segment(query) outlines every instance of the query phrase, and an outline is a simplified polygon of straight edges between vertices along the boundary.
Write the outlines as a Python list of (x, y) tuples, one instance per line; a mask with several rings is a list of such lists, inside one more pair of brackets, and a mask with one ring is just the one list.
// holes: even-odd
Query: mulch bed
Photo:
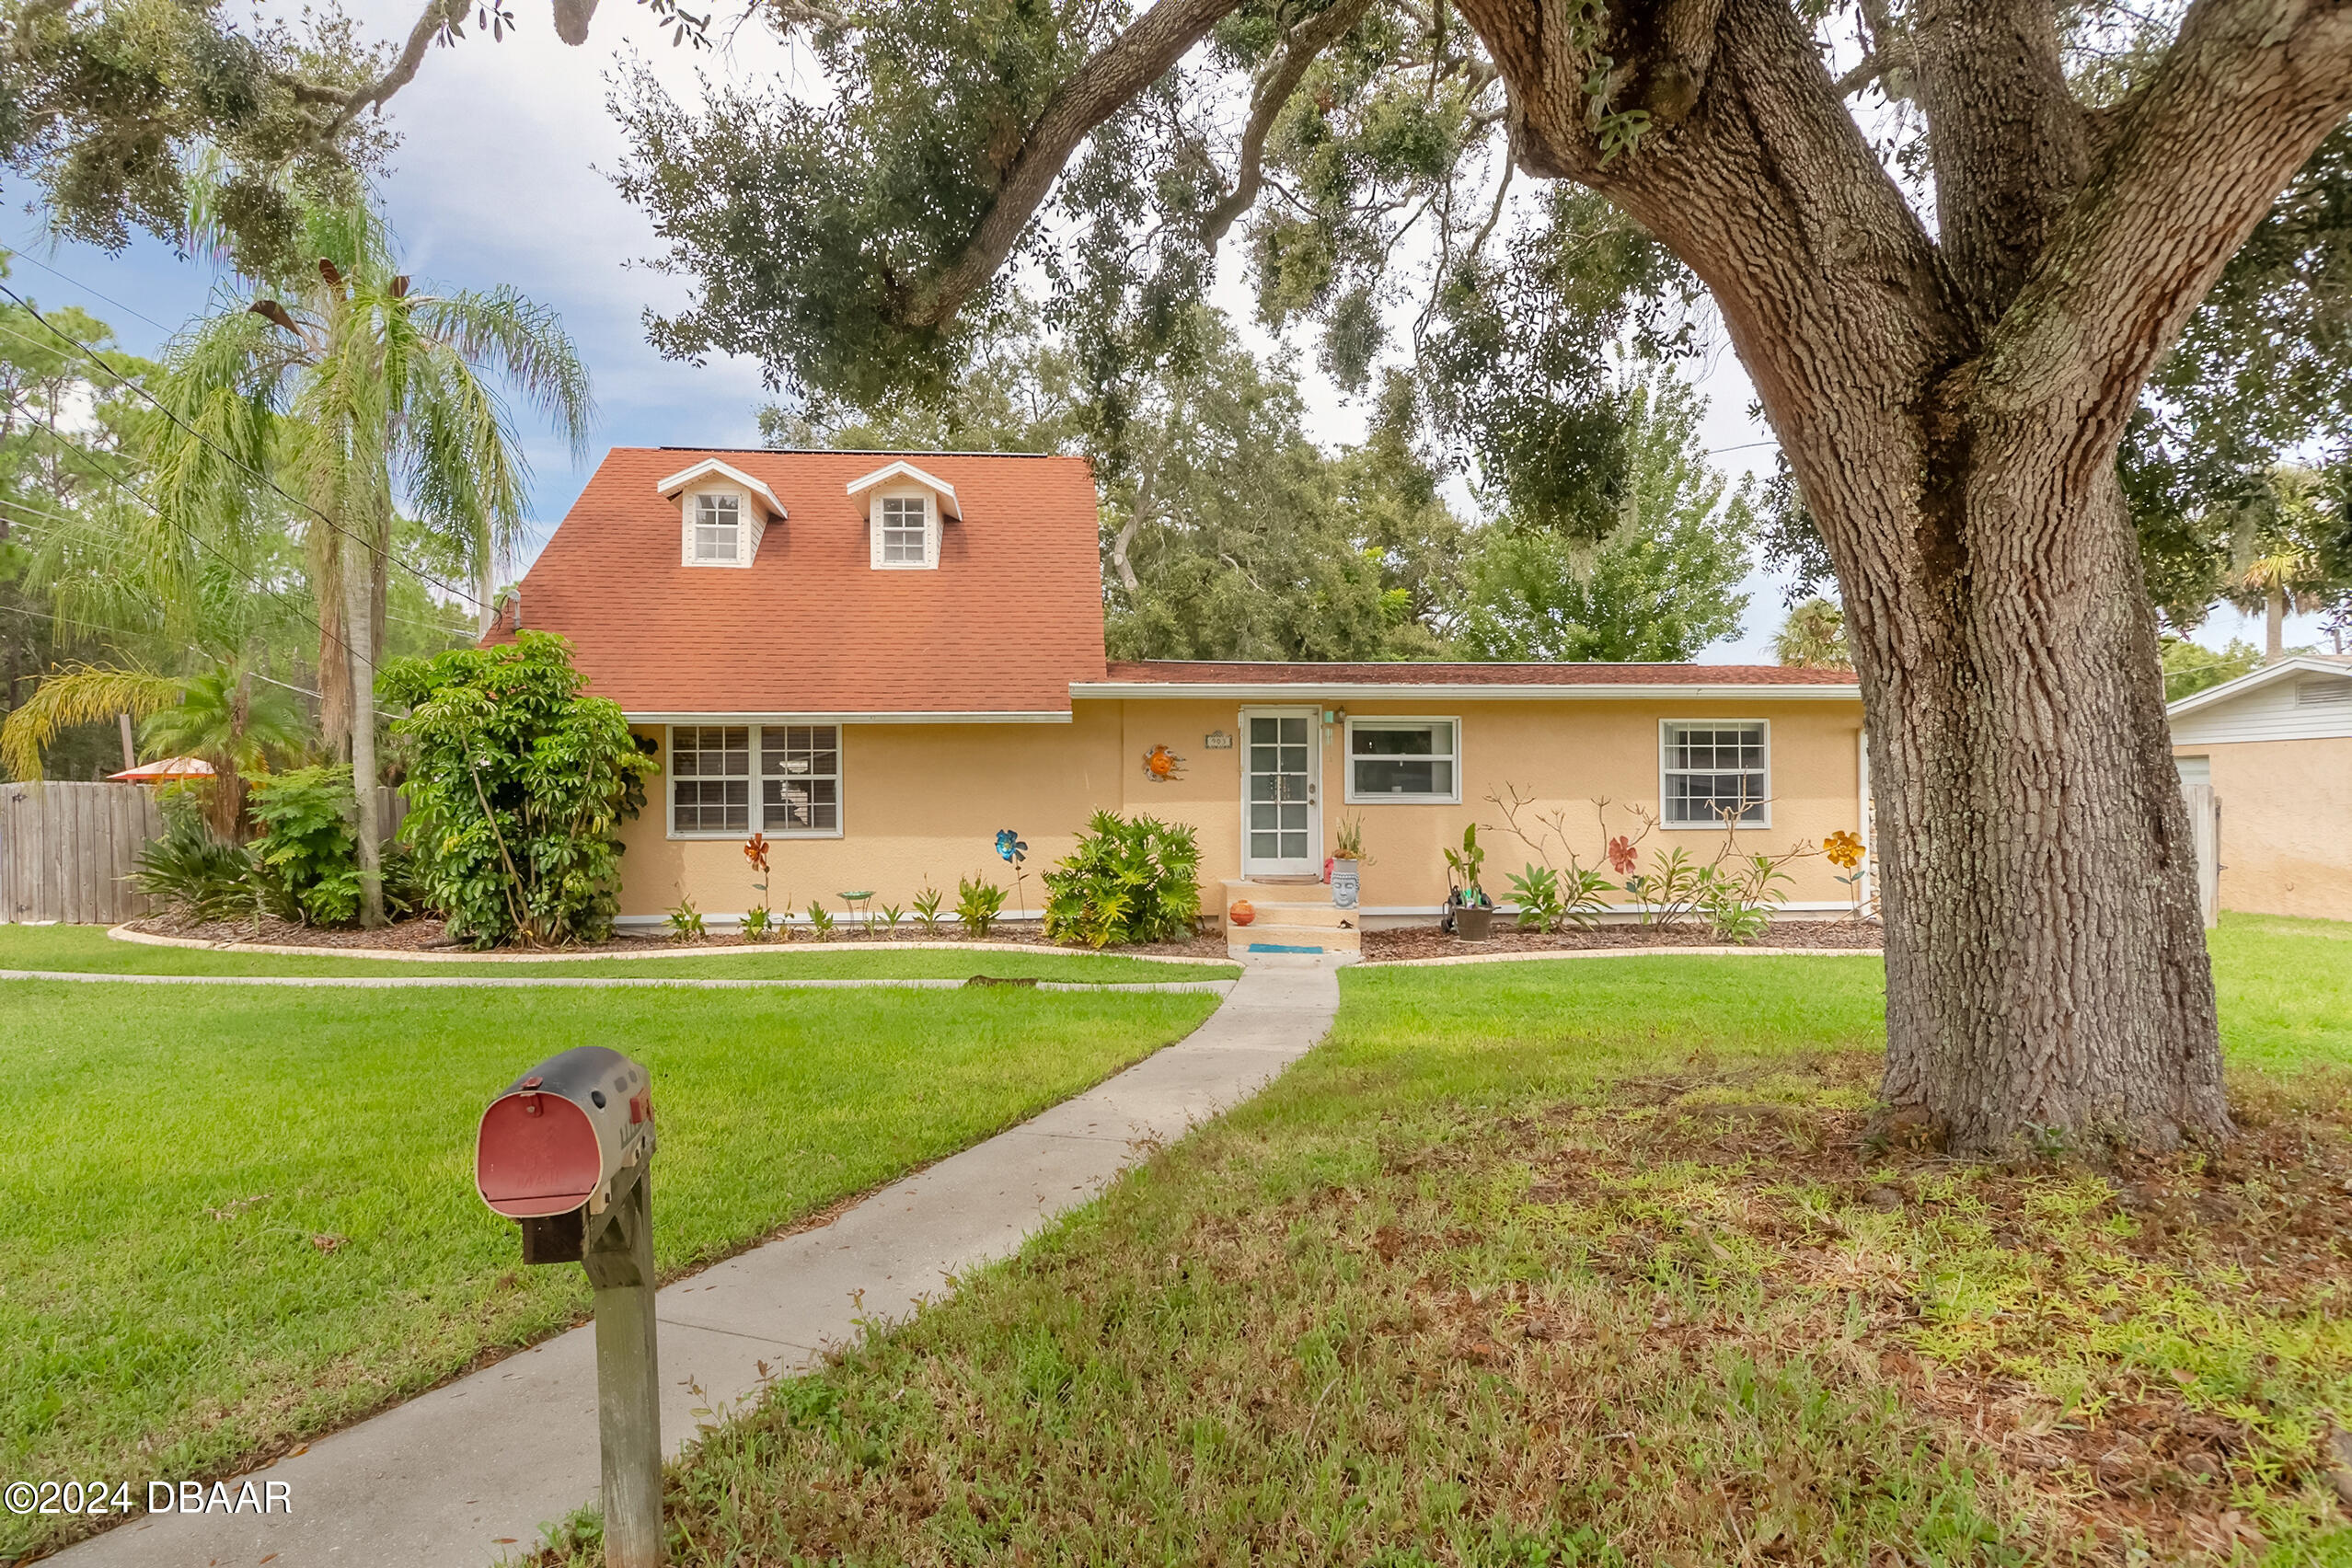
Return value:
[[(1442, 932), (1435, 924), (1363, 932), (1362, 948), (1367, 963), (1505, 952), (1638, 948), (1671, 949), (1725, 945), (1703, 928), (1680, 926), (1664, 928), (1629, 924), (1608, 924), (1547, 934), (1515, 929), (1498, 921), (1493, 935), (1482, 941), (1468, 941)], [(1849, 919), (1828, 921), (1778, 920), (1750, 946), (1876, 951), (1883, 945), (1884, 928), (1879, 923)]]
[[(430, 917), (406, 920), (375, 930), (321, 928), (265, 917), (257, 928), (251, 921), (195, 923), (157, 917), (129, 923), (133, 931), (219, 943), (314, 947), (323, 950), (375, 949), (416, 951), (444, 950), (449, 956), (464, 956), (470, 949), (447, 943), (444, 920)], [(745, 943), (736, 932), (714, 933), (694, 943), (679, 944), (664, 935), (618, 935), (604, 942), (552, 950), (563, 953), (633, 958), (657, 952), (731, 949), (746, 946), (806, 948), (817, 944), (810, 932), (795, 929), (790, 942)], [(922, 940), (958, 940), (961, 928), (944, 923), (938, 939), (923, 939), (918, 928), (901, 927), (895, 937), (881, 933), (871, 935), (853, 927), (837, 927), (822, 945), (838, 947), (886, 946)], [(1123, 954), (1222, 961), (1228, 955), (1221, 934), (1178, 943), (1146, 944), (1109, 950)], [(1091, 950), (1046, 941), (1033, 929), (1014, 927), (991, 933), (990, 943), (1009, 942), (1055, 951), (1086, 951)], [(501, 951), (520, 954), (527, 950), (507, 949)]]

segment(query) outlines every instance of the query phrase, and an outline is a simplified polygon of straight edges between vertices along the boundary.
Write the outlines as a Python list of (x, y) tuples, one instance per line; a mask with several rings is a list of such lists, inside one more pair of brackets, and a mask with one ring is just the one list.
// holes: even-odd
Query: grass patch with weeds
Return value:
[[(2246, 1138), (2220, 1161), (1966, 1163), (1870, 1139), (1881, 1017), (1874, 960), (1661, 959), (1349, 974), (1334, 1036), (1256, 1101), (1170, 1148), (955, 1297), (792, 1382), (671, 1470), (672, 1562), (688, 1564), (1080, 1562), (1436, 1564), (2352, 1562), (2323, 1437), (2351, 1404), (2352, 1077), (2332, 1070), (2234, 1077)], [(2262, 1048), (2271, 1061), (2327, 1057), (2324, 1032)], [(547, 1561), (595, 1562), (580, 1543)]]

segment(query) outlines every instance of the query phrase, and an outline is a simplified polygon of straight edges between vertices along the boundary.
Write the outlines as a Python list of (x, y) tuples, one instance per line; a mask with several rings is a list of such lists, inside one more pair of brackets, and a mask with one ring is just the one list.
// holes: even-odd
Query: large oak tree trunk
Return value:
[[(1870, 732), (1887, 937), (1888, 1101), (1926, 1111), (1958, 1148), (1989, 1149), (2041, 1129), (2162, 1147), (2230, 1133), (2185, 807), (2171, 760), (2151, 616), (2115, 472), (2116, 451), (2145, 376), (2277, 191), (2351, 104), (2352, 11), (2204, 0), (2159, 71), (2121, 110), (2093, 112), (2068, 96), (2049, 0), (1920, 0), (1904, 61), (1931, 120), (1939, 232), (1931, 236), (1862, 135), (1804, 29), (1781, 0), (1674, 0), (1609, 8), (1605, 34), (1579, 33), (1573, 6), (1462, 0), (1522, 113), (1524, 166), (1607, 193), (1706, 282), (1837, 566)], [(1636, 109), (1649, 118), (1631, 153), (1603, 146), (1602, 116)]]
[(1925, 548), (1896, 560), (1859, 559), (1854, 536), (1887, 536), (1903, 529), (1846, 527), (1848, 628), (1866, 694), (1886, 927), (1889, 1053), (1883, 1095), (1896, 1106), (1922, 1108), (1958, 1147), (1990, 1148), (2048, 1131), (2155, 1147), (2228, 1136), (2214, 1003), (2194, 881), (2194, 851), (2168, 738), (2151, 614), (2141, 588), (2136, 543), (2110, 464), (2071, 475), (2051, 440), (2033, 432), (2012, 441), (1979, 437), (1940, 457), (1916, 515), (1903, 520)]

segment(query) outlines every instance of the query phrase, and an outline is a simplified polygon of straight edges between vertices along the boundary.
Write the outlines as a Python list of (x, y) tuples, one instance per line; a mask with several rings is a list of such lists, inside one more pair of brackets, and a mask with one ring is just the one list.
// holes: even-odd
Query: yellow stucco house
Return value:
[(2288, 657), (2172, 704), (2169, 709), (2176, 763), (2195, 801), (2199, 785), (2208, 787), (2218, 824), (2218, 905), (2225, 910), (2352, 920), (2352, 657)]
[[(628, 449), (611, 452), (520, 586), (500, 634), (523, 625), (568, 636), (593, 691), (615, 699), (660, 752), (658, 800), (628, 829), (622, 923), (651, 925), (684, 897), (721, 925), (756, 901), (743, 840), (756, 829), (772, 843), (772, 908), (866, 889), (891, 904), (971, 875), (1014, 886), (992, 846), (997, 829), (1016, 828), (1031, 847), (1025, 915), (1035, 915), (1040, 872), (1066, 852), (1097, 808), (1191, 824), (1203, 849), (1205, 910), (1220, 917), (1233, 896), (1298, 906), (1324, 946), (1353, 946), (1355, 927), (1435, 918), (1448, 890), (1443, 852), (1475, 820), (1491, 853), (1485, 886), (1499, 898), (1530, 853), (1503, 828), (1501, 802), (1523, 797), (1522, 823), (1557, 813), (1587, 865), (1613, 836), (1654, 818), (1642, 852), (1681, 845), (1703, 861), (1727, 836), (1718, 811), (1733, 808), (1739, 847), (1772, 850), (1862, 826), (1867, 785), (1858, 689), (1844, 673), (1770, 667), (1631, 664), (1123, 663), (1105, 659), (1095, 486), (1083, 460), (1055, 456)], [(1358, 912), (1332, 917), (1319, 882), (1341, 821), (1359, 821), (1367, 859)], [(1818, 857), (1795, 864), (1792, 912), (1844, 912), (1853, 895)]]

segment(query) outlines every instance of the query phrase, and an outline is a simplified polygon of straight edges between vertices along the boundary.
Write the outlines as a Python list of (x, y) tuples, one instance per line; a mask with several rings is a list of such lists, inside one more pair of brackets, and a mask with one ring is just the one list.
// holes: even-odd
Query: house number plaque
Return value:
[(1233, 745), (1233, 736), (1220, 729), (1205, 734), (1203, 743), (1205, 749), (1231, 749)]

